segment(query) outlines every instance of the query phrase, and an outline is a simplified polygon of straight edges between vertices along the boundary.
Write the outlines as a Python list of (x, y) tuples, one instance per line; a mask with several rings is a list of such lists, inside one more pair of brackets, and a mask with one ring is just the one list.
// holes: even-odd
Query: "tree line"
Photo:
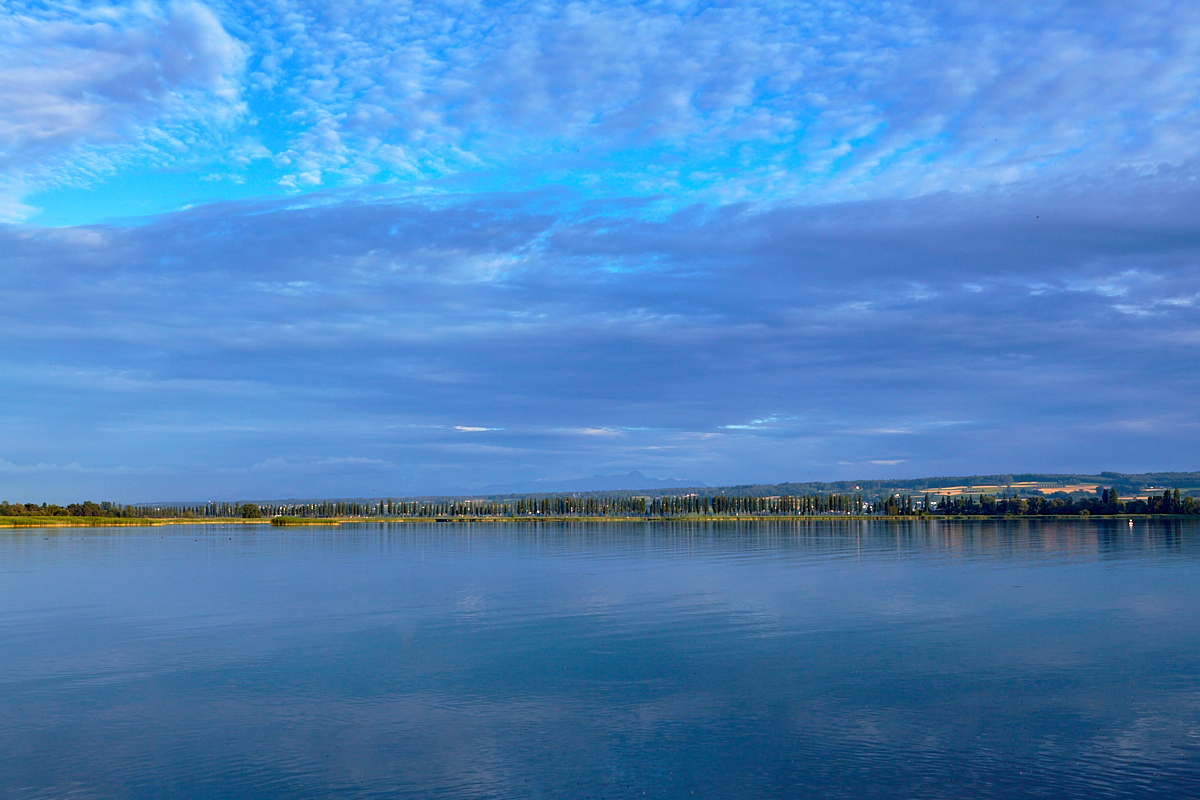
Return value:
[(75, 517), (123, 518), (146, 519), (211, 518), (261, 518), (264, 514), (264, 506), (251, 503), (216, 503), (181, 505), (128, 505), (112, 502), (93, 502), (71, 503), (66, 506), (44, 503), (12, 503), (0, 500), (0, 516)]
[(605, 495), (529, 497), (508, 500), (452, 499), (420, 501), (383, 500), (367, 504), (304, 504), (262, 507), (275, 515), (301, 517), (348, 516), (419, 518), (506, 517), (648, 517), (657, 518), (703, 516), (756, 516), (847, 515), (861, 512), (863, 501), (859, 495), (825, 494), (817, 495), (773, 497), (736, 496), (661, 496), (657, 497)]
[(931, 498), (930, 494), (915, 498), (906, 498), (908, 504), (901, 510), (894, 510), (897, 504), (893, 502), (886, 513), (893, 515), (971, 516), (1075, 516), (1127, 514), (1200, 514), (1200, 502), (1189, 496), (1181, 496), (1179, 489), (1164, 489), (1161, 495), (1150, 495), (1144, 499), (1122, 500), (1115, 489), (1106, 489), (1099, 494), (1087, 497), (1027, 497), (983, 494)]
[(509, 500), (447, 499), (417, 501), (333, 502), (260, 506), (263, 515), (313, 518), (346, 516), (380, 518), (555, 517), (644, 517), (655, 518), (753, 516), (1038, 516), (1065, 516), (1115, 514), (1200, 514), (1200, 501), (1180, 494), (1178, 488), (1147, 499), (1120, 500), (1115, 490), (1106, 489), (1095, 497), (1024, 497), (990, 494), (946, 496), (896, 494), (867, 501), (862, 494), (824, 493), (772, 497), (715, 495), (657, 496), (606, 496), (602, 495), (525, 497)]
[(747, 495), (666, 495), (657, 497), (613, 495), (523, 497), (509, 500), (465, 499), (333, 501), (270, 504), (217, 502), (183, 505), (126, 505), (110, 502), (85, 502), (66, 505), (0, 502), (0, 515), (144, 518), (155, 519), (250, 519), (268, 517), (326, 518), (348, 517), (371, 518), (491, 518), (640, 517), (651, 518), (861, 516), (907, 517), (968, 516), (1067, 516), (1117, 514), (1200, 514), (1200, 502), (1173, 489), (1144, 499), (1121, 500), (1115, 489), (1105, 489), (1098, 495), (1087, 497), (1055, 497), (977, 494), (947, 496), (894, 494), (868, 501), (860, 494), (826, 493), (767, 497)]
[(371, 518), (552, 517), (645, 517), (845, 515), (862, 512), (863, 500), (859, 495), (821, 494), (770, 498), (750, 496), (576, 496), (524, 497), (511, 500), (445, 499), (425, 500), (335, 501), (271, 504), (212, 502), (203, 504), (150, 506), (87, 502), (67, 505), (0, 503), (0, 515), (210, 519), (233, 518), (256, 518), (282, 516), (306, 518), (364, 517)]

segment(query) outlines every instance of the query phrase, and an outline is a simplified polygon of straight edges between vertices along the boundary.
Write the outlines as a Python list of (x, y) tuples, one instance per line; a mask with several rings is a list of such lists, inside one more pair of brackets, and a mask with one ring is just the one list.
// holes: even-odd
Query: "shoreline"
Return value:
[(99, 527), (146, 527), (166, 525), (194, 524), (270, 524), (270, 518), (253, 519), (231, 518), (133, 518), (111, 517), (39, 517), (31, 516), (0, 516), (0, 529), (9, 528)]
[(685, 515), (666, 517), (628, 516), (516, 516), (392, 517), (290, 518), (283, 522), (268, 518), (119, 518), (91, 517), (0, 517), (0, 530), (9, 529), (86, 528), (101, 527), (152, 527), (170, 525), (268, 525), (272, 527), (297, 527), (357, 524), (422, 524), (568, 522), (577, 523), (682, 522), (809, 522), (822, 523), (854, 521), (901, 522), (1056, 520), (1061, 521), (1184, 519), (1200, 519), (1198, 515), (1170, 514), (1119, 514), (1115, 515), (1045, 515), (1031, 516), (1009, 515), (890, 516), (853, 515)]

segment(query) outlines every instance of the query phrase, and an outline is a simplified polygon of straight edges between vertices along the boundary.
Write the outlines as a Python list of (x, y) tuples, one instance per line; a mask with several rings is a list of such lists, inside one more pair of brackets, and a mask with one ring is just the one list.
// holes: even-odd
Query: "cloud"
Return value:
[(26, 473), (69, 472), (78, 472), (83, 470), (80, 464), (74, 462), (66, 464), (52, 464), (42, 463), (26, 465), (21, 465), (0, 459), (0, 471), (7, 473), (21, 474)]
[(1200, 75), (1200, 14), (1184, 3), (1008, 3), (1001, 10), (961, 3), (895, 3), (867, 11), (839, 3), (804, 5), (767, 0), (734, 4), (577, 2), (564, 5), (345, 3), (294, 0), (248, 7), (244, 24), (253, 34), (258, 107), (276, 104), (287, 142), (277, 156), (285, 185), (296, 188), (468, 173), (508, 188), (527, 188), (548, 177), (578, 186), (601, 185), (635, 194), (700, 191), (725, 200), (801, 193), (820, 200), (900, 196), (1010, 184), (1041, 174), (1110, 176), (1119, 169), (1150, 171), (1196, 159), (1194, 87)]
[(582, 1), (566, 4), (257, 0), (240, 4), (142, 3), (51, 10), (26, 2), (0, 16), (0, 43), (7, 66), (0, 140), (6, 147), (7, 214), (21, 214), (22, 197), (40, 186), (95, 185), (119, 167), (190, 165), (210, 178), (202, 188), (176, 178), (173, 209), (202, 197), (245, 196), (245, 185), (275, 192), (398, 182), (431, 193), (522, 191), (566, 183), (589, 197), (655, 197), (672, 211), (690, 202), (807, 202), (913, 197), (940, 191), (969, 192), (1051, 178), (1065, 181), (1182, 170), (1194, 178), (1200, 147), (1192, 133), (1200, 123), (1194, 88), (1200, 78), (1200, 13), (1187, 4), (1163, 0), (1135, 5), (1115, 2), (1007, 3), (1002, 9), (952, 2), (900, 2), (866, 10), (837, 2), (803, 5), (765, 0), (732, 4)]
[(29, 3), (10, 4), (0, 18), (0, 140), (0, 171), (3, 189), (12, 197), (41, 186), (94, 180), (130, 158), (166, 164), (188, 152), (207, 129), (228, 124), (240, 114), (240, 73), (245, 53), (208, 8), (197, 3), (179, 2), (163, 5), (151, 3), (58, 7)]
[[(388, 492), (442, 490), (574, 473), (686, 474), (710, 484), (817, 477), (902, 464), (912, 473), (1034, 469), (1183, 468), (1198, 394), (1191, 370), (1172, 366), (1200, 337), (1194, 306), (1180, 301), (1200, 294), (1194, 188), (1186, 181), (1131, 176), (1099, 186), (1024, 184), (1010, 193), (966, 194), (817, 206), (698, 205), (658, 219), (560, 192), (385, 200), (367, 192), (202, 206), (126, 227), (0, 227), (3, 368), (9, 388), (0, 404), (6, 459), (14, 463), (60, 462), (190, 465), (215, 485), (242, 486), (250, 473), (231, 468), (271, 456), (310, 465), (346, 449), (373, 463), (340, 463), (341, 482), (382, 475)], [(259, 470), (256, 496), (271, 496), (271, 485), (322, 495), (320, 471), (292, 471), (274, 483)], [(488, 420), (489, 437), (463, 439), (463, 419)], [(111, 431), (137, 429), (127, 448)], [(1155, 312), (1144, 317), (1125, 312), (1131, 302)], [(1136, 428), (1117, 424), (1130, 418), (1156, 421)]]
[(329, 457), (316, 462), (318, 465), (325, 466), (393, 466), (390, 462), (374, 458), (355, 456), (349, 457)]

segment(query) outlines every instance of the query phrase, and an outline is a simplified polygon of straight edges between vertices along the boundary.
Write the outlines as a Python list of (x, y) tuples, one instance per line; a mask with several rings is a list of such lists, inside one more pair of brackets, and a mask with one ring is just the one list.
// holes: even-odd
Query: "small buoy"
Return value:
[(1133, 526), (1134, 523), (1132, 519), (1128, 520), (1128, 526)]

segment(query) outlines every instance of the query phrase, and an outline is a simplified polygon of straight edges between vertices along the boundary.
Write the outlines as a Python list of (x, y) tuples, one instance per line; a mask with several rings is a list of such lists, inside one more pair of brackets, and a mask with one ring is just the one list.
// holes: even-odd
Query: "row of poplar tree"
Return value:
[(460, 500), (404, 501), (386, 500), (366, 505), (357, 503), (297, 504), (278, 506), (263, 506), (263, 512), (281, 516), (312, 517), (338, 516), (399, 517), (610, 517), (757, 516), (844, 515), (863, 512), (864, 504), (860, 495), (825, 494), (817, 495), (773, 497), (738, 496), (665, 496), (661, 497), (587, 496), (528, 497), (511, 500)]
[(144, 518), (257, 518), (279, 516), (314, 518), (353, 517), (384, 518), (558, 517), (651, 517), (872, 515), (887, 516), (1029, 516), (1103, 514), (1200, 514), (1200, 502), (1174, 489), (1142, 499), (1122, 500), (1114, 490), (1105, 489), (1100, 495), (1082, 498), (997, 496), (990, 494), (946, 496), (896, 494), (867, 503), (860, 494), (820, 494), (774, 497), (738, 496), (577, 496), (529, 497), (501, 500), (387, 500), (368, 502), (344, 501), (271, 504), (213, 502), (193, 505), (139, 506), (89, 502), (63, 506), (0, 502), (0, 515), (77, 516)]
[(897, 508), (899, 501), (894, 501), (884, 512), (894, 515), (925, 515), (984, 516), (1003, 515), (1026, 516), (1053, 516), (1131, 514), (1200, 514), (1200, 503), (1195, 498), (1183, 496), (1178, 488), (1163, 490), (1162, 494), (1122, 501), (1115, 490), (1103, 489), (1099, 495), (1080, 497), (1025, 497), (982, 494), (978, 496), (964, 495), (931, 499), (929, 495), (917, 499), (906, 498), (906, 508)]

